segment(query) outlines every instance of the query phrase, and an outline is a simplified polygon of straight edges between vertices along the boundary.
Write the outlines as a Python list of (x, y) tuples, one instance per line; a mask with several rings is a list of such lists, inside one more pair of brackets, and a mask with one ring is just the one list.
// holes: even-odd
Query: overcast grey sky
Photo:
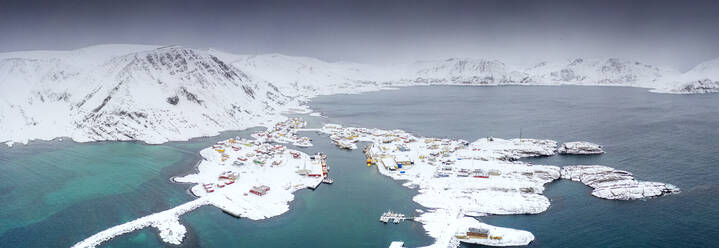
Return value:
[(638, 59), (645, 62), (686, 70), (699, 62), (719, 57), (719, 1), (455, 1), (265, 1), (259, 2), (221, 1), (54, 1), (47, 3), (36, 1), (0, 1), (0, 51), (48, 49), (73, 49), (95, 44), (109, 43), (174, 44), (197, 48), (216, 48), (224, 51), (243, 54), (272, 53), (315, 57), (330, 61), (348, 61), (368, 63), (395, 63), (423, 59), (442, 59), (450, 57), (465, 57), (499, 59), (514, 64), (530, 64), (544, 60), (568, 59), (574, 57), (603, 57), (612, 56)]

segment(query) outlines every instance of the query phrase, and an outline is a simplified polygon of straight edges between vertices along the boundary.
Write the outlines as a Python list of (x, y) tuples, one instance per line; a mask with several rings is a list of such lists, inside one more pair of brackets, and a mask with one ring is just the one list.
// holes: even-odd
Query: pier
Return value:
[(415, 218), (413, 217), (408, 217), (403, 214), (390, 211), (384, 213), (379, 217), (380, 222), (386, 223), (391, 222), (395, 224), (397, 224), (405, 220), (411, 220)]

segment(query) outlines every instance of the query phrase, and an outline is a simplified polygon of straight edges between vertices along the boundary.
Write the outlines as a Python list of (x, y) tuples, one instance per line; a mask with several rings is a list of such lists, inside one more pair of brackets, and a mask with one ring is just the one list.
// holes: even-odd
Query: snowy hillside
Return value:
[[(148, 50), (144, 47), (136, 47), (130, 54), (108, 58), (101, 58), (82, 54), (82, 49), (72, 53), (56, 53), (44, 58), (7, 58), (0, 60), (0, 89), (2, 100), (0, 107), (0, 125), (3, 131), (0, 135), (0, 141), (15, 141), (24, 142), (30, 139), (49, 139), (66, 136), (78, 141), (107, 140), (140, 140), (152, 143), (159, 143), (171, 140), (182, 140), (199, 136), (214, 135), (223, 130), (243, 128), (254, 126), (268, 119), (279, 119), (277, 108), (289, 107), (290, 99), (266, 83), (252, 81), (242, 72), (206, 52), (179, 47), (165, 47)], [(78, 57), (91, 62), (81, 67), (74, 66)], [(121, 46), (123, 51), (129, 51), (128, 47)]]
[(435, 84), (501, 85), (508, 84), (534, 85), (539, 84), (618, 85), (651, 88), (658, 92), (681, 93), (719, 92), (719, 59), (703, 63), (686, 73), (622, 59), (577, 59), (565, 62), (543, 63), (528, 69), (520, 69), (496, 60), (470, 59), (452, 59), (383, 66), (346, 63), (331, 63), (312, 58), (286, 56), (277, 54), (255, 55), (237, 55), (214, 50), (202, 50), (173, 46), (165, 47), (137, 45), (100, 45), (69, 51), (33, 51), (0, 53), (0, 142), (26, 142), (33, 139), (51, 139), (59, 137), (70, 137), (77, 141), (112, 140), (138, 140), (155, 143), (212, 135), (224, 130), (241, 129), (281, 119), (281, 111), (297, 108), (311, 97), (330, 94), (347, 94), (378, 90), (396, 86)]
[(596, 59), (586, 59), (578, 58), (571, 61), (555, 63), (543, 62), (525, 71), (534, 78), (532, 81), (553, 84), (561, 83), (566, 84), (595, 85), (617, 85), (643, 87), (652, 88), (665, 78), (674, 77), (680, 73), (676, 70), (668, 69), (646, 64), (640, 62), (620, 59), (616, 58)]
[(706, 93), (719, 92), (719, 59), (715, 59), (700, 64), (696, 66), (689, 71), (677, 77), (668, 80), (667, 85), (658, 88), (655, 92), (680, 93)]
[(314, 58), (300, 57), (293, 57), (277, 54), (267, 54), (263, 55), (241, 56), (223, 56), (232, 59), (231, 64), (237, 68), (259, 79), (265, 80), (270, 82), (288, 95), (309, 97), (319, 95), (343, 93), (355, 93), (381, 89), (381, 85), (376, 82), (384, 81), (377, 67), (367, 65), (344, 63), (329, 63)]
[(526, 74), (517, 69), (496, 60), (470, 59), (459, 59), (454, 58), (440, 61), (426, 61), (397, 66), (399, 70), (403, 72), (401, 80), (419, 83), (427, 83), (440, 84), (444, 83), (455, 84), (480, 84), (484, 85), (509, 84), (523, 84), (530, 83), (530, 77)]

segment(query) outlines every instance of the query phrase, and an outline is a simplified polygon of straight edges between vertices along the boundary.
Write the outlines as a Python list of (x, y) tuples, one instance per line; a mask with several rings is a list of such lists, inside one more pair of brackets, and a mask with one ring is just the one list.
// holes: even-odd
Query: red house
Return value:
[(265, 185), (260, 185), (262, 186), (253, 186), (251, 190), (248, 192), (255, 194), (259, 196), (265, 195), (270, 189), (270, 187)]

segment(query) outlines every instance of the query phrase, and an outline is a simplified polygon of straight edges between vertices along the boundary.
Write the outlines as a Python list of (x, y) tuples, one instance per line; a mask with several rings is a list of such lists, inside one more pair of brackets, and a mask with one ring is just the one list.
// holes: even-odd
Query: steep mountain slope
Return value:
[(285, 96), (267, 83), (253, 82), (241, 71), (206, 52), (179, 47), (164, 47), (136, 52), (106, 60), (98, 65), (80, 69), (74, 67), (62, 57), (42, 60), (38, 59), (10, 58), (0, 60), (0, 84), (4, 104), (0, 105), (1, 124), (4, 130), (0, 137), (4, 141), (26, 141), (30, 139), (49, 139), (66, 135), (78, 141), (105, 140), (140, 140), (155, 143), (216, 134), (220, 131), (250, 127), (268, 119), (279, 119), (277, 107), (285, 108), (292, 99)]

